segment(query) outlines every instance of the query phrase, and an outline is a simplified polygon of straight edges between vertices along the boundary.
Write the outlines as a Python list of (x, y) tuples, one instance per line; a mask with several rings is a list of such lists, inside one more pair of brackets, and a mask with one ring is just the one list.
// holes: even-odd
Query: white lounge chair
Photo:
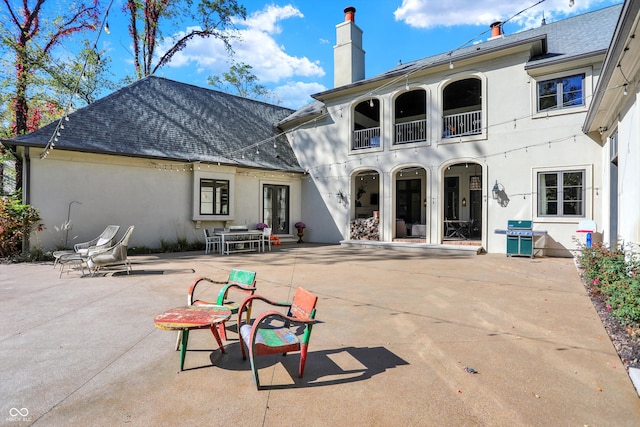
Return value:
[(130, 226), (125, 233), (119, 242), (108, 248), (97, 251), (90, 250), (86, 263), (94, 276), (101, 268), (120, 265), (124, 265), (126, 267), (127, 275), (132, 270), (131, 265), (127, 257), (128, 242), (134, 229), (134, 226)]
[(79, 254), (84, 256), (88, 255), (89, 249), (91, 249), (91, 251), (96, 250), (107, 248), (113, 245), (116, 236), (119, 230), (120, 226), (116, 225), (108, 225), (105, 229), (99, 236), (92, 240), (88, 242), (80, 243), (74, 245), (74, 251)]

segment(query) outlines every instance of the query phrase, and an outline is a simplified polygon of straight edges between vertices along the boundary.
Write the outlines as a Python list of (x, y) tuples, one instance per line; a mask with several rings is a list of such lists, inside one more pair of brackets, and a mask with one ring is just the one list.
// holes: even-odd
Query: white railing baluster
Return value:
[(402, 144), (406, 143), (422, 141), (426, 140), (426, 120), (422, 119), (423, 120), (419, 120), (403, 123), (399, 123), (395, 125), (395, 144)]
[(370, 128), (359, 130), (354, 131), (353, 144), (353, 149), (355, 150), (369, 148), (375, 148), (380, 147), (381, 142), (380, 139), (380, 130), (379, 126), (374, 128)]
[(482, 110), (443, 116), (443, 138), (447, 138), (480, 134), (482, 133), (482, 121), (481, 116)]

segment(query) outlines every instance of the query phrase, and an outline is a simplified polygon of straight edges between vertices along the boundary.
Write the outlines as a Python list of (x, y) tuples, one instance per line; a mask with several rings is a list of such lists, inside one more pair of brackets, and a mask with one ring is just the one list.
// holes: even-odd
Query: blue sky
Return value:
[[(335, 43), (335, 26), (344, 20), (344, 8), (351, 5), (356, 8), (355, 22), (363, 31), (363, 47), (365, 51), (366, 77), (372, 77), (394, 67), (400, 59), (404, 63), (454, 49), (466, 44), (486, 40), (489, 36), (489, 24), (498, 20), (504, 21), (525, 9), (529, 9), (511, 20), (504, 27), (505, 35), (540, 25), (543, 16), (550, 22), (622, 2), (618, 0), (576, 0), (573, 7), (569, 7), (569, 0), (484, 0), (330, 0), (264, 1), (244, 0), (247, 11), (247, 21), (237, 20), (236, 25), (240, 38), (233, 42), (234, 56), (230, 58), (221, 43), (213, 38), (193, 40), (187, 48), (177, 54), (169, 64), (158, 71), (156, 75), (199, 86), (208, 87), (207, 77), (227, 71), (232, 60), (249, 64), (262, 84), (275, 93), (281, 105), (295, 109), (311, 101), (310, 95), (333, 87), (333, 47)], [(98, 46), (107, 50), (112, 59), (113, 72), (120, 77), (119, 70), (132, 70), (129, 36), (122, 10), (122, 0), (115, 0), (109, 15), (110, 34), (102, 33)], [(176, 35), (188, 28), (175, 28)]]

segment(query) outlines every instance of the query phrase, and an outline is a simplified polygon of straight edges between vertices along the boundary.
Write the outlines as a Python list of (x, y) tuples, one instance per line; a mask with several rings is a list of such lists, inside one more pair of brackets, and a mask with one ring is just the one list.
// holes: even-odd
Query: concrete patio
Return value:
[[(301, 425), (540, 426), (637, 426), (640, 419), (640, 399), (619, 359), (580, 280), (572, 259), (506, 257), (502, 255), (441, 255), (409, 251), (292, 244), (275, 247), (273, 252), (219, 256), (193, 252), (132, 257), (134, 274), (110, 273), (96, 277), (82, 277), (78, 270), (59, 277), (51, 263), (0, 265), (0, 359), (0, 425), (58, 426), (242, 425), (251, 426)], [(256, 391), (248, 362), (242, 360), (233, 321), (230, 325), (225, 355), (220, 352), (209, 330), (191, 332), (184, 372), (178, 371), (179, 353), (174, 350), (176, 333), (155, 328), (153, 318), (165, 309), (186, 304), (188, 285), (199, 275), (224, 280), (232, 267), (257, 271), (258, 292), (277, 300), (289, 300), (298, 285), (319, 295), (318, 312), (304, 378), (296, 378), (298, 354), (260, 359), (260, 378), (266, 390)], [(217, 295), (217, 287), (208, 290), (211, 299)]]

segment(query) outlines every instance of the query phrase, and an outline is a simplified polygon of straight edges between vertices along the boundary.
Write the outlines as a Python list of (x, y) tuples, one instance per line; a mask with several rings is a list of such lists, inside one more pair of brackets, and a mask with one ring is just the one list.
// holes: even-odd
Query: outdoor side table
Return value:
[(227, 320), (231, 317), (231, 311), (224, 307), (215, 305), (208, 305), (206, 306), (187, 306), (174, 308), (170, 309), (155, 317), (154, 321), (156, 328), (167, 330), (182, 330), (182, 339), (180, 349), (180, 371), (183, 371), (188, 339), (190, 330), (197, 329), (204, 329), (209, 328), (213, 334), (219, 346), (222, 353), (226, 353), (217, 329), (217, 325)]

